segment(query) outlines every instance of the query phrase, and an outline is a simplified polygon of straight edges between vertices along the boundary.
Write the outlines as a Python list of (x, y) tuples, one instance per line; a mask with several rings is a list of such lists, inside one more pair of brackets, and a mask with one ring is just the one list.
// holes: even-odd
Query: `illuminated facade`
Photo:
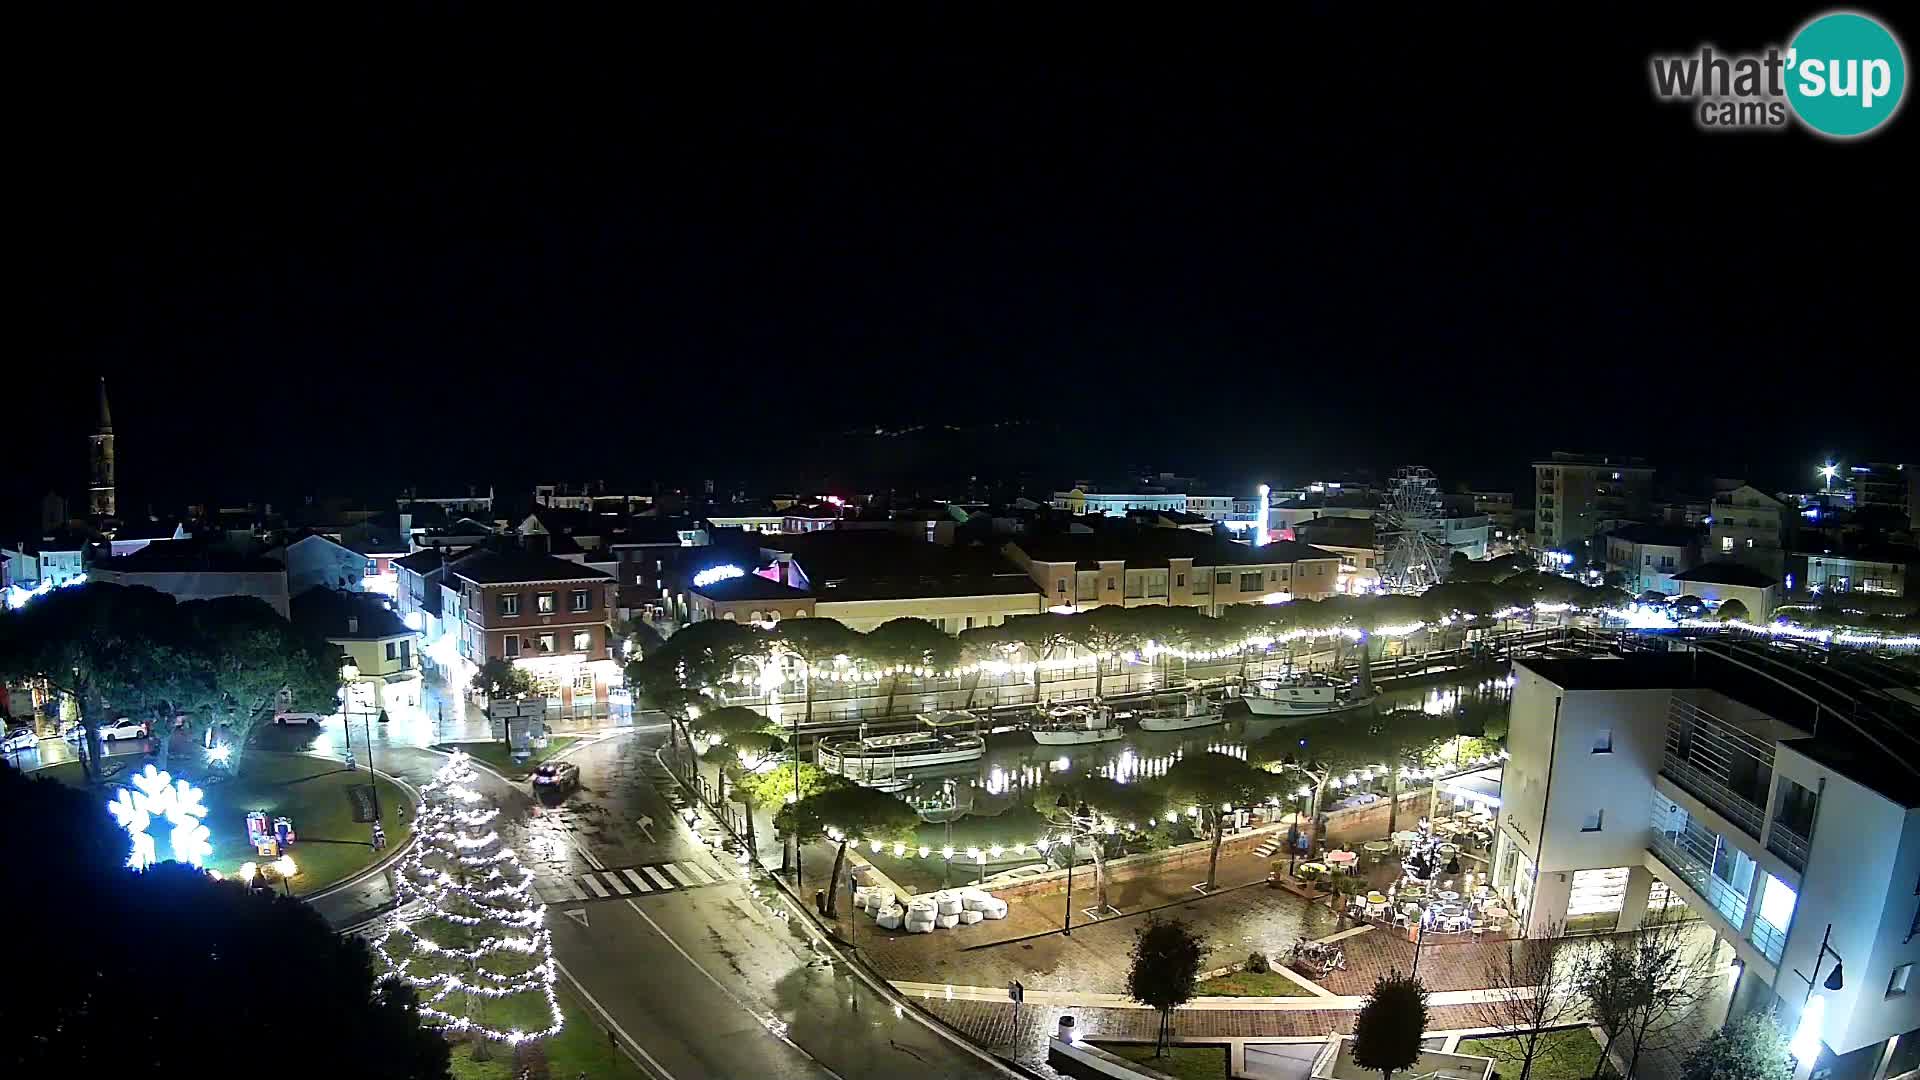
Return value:
[(616, 586), (611, 575), (552, 555), (522, 550), (476, 552), (453, 563), (447, 572), (461, 593), (462, 632), (458, 653), (477, 667), (493, 659), (506, 660), (530, 671), (548, 692), (549, 701), (568, 715), (595, 715), (607, 712), (610, 691), (621, 683), (618, 661), (613, 652), (612, 616)]
[(90, 436), (89, 501), (89, 513), (96, 519), (116, 517), (117, 510), (115, 443), (105, 381), (104, 376), (99, 380), (98, 399), (98, 417), (96, 431)]
[[(1806, 1000), (1822, 1001), (1823, 1018), (1800, 1075), (1830, 1067), (1836, 1076), (1883, 1077), (1899, 1036), (1920, 1027), (1920, 986), (1907, 988), (1920, 951), (1920, 755), (1910, 677), (1861, 656), (1818, 662), (1764, 646), (1714, 643), (1687, 652), (1599, 660), (1518, 660), (1491, 880), (1533, 937), (1563, 923), (1570, 931), (1600, 933), (1636, 926), (1650, 911), (1682, 905), (1717, 935), (1733, 984), (1729, 1016), (1778, 1008), (1785, 1030), (1794, 1030)], [(1812, 972), (1824, 941), (1845, 960), (1844, 985), (1813, 990), (1797, 976)]]

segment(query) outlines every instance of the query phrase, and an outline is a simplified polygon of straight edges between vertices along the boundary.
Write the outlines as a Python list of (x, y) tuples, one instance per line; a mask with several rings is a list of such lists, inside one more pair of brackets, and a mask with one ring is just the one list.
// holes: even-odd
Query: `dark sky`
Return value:
[(126, 487), (155, 499), (594, 477), (631, 481), (750, 475), (790, 484), (838, 463), (955, 461), (826, 437), (853, 427), (1026, 422), (966, 437), (993, 469), (1021, 466), (1046, 482), (1152, 464), (1238, 483), (1315, 469), (1425, 461), (1450, 478), (1521, 484), (1523, 462), (1554, 447), (1612, 449), (1699, 471), (1795, 469), (1824, 453), (1915, 457), (1912, 109), (1871, 140), (1841, 146), (1801, 133), (1710, 137), (1648, 93), (1648, 52), (1777, 43), (1817, 8), (1590, 8), (1586, 22), (1553, 24), (1542, 9), (1306, 7), (1178, 10), (1076, 5), (1043, 25), (1026, 5), (836, 8), (786, 23), (747, 8), (691, 23), (633, 6), (557, 21), (485, 21), (452, 5), (393, 14), (386, 6), (227, 13), (201, 24), (161, 13), (47, 15), (15, 36), (12, 249), (27, 286), (16, 324), (11, 499), (80, 486), (93, 377), (110, 376)]

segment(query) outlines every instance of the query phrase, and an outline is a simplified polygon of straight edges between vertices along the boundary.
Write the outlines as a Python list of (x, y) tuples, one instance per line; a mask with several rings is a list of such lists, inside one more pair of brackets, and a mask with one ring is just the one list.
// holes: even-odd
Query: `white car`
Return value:
[(300, 724), (319, 724), (324, 722), (326, 717), (321, 714), (310, 712), (281, 712), (275, 714), (273, 722), (277, 725)]
[(149, 730), (147, 723), (130, 718), (124, 717), (102, 725), (97, 730), (102, 742), (148, 737)]
[(3, 740), (0, 740), (0, 750), (9, 753), (36, 748), (39, 740), (33, 728), (29, 726), (21, 726), (8, 731)]

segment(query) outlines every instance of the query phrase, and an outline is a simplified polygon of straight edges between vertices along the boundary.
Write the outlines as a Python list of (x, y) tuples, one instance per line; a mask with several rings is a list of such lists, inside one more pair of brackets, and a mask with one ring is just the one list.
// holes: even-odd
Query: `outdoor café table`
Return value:
[(1366, 897), (1366, 902), (1370, 905), (1384, 905), (1389, 901), (1384, 894), (1377, 891), (1370, 891)]
[(1369, 841), (1362, 846), (1365, 851), (1376, 858), (1382, 857), (1393, 849), (1393, 845), (1386, 841)]
[(1501, 906), (1489, 906), (1483, 909), (1483, 914), (1490, 919), (1498, 920), (1508, 918), (1509, 912)]
[(1451, 903), (1457, 902), (1461, 899), (1460, 892), (1449, 890), (1442, 890), (1435, 894), (1437, 899), (1444, 902)]
[(1465, 821), (1470, 820), (1477, 815), (1477, 811), (1470, 809), (1457, 812), (1452, 815), (1455, 820), (1460, 821)]
[(1404, 900), (1420, 900), (1425, 898), (1427, 894), (1424, 887), (1417, 885), (1409, 885), (1399, 889), (1397, 895)]
[(1336, 850), (1328, 854), (1325, 858), (1327, 863), (1345, 869), (1350, 869), (1358, 858), (1357, 854), (1351, 851), (1343, 850)]
[(1444, 919), (1458, 917), (1465, 914), (1465, 909), (1458, 903), (1441, 903), (1434, 906), (1433, 915), (1438, 919)]
[(1402, 845), (1410, 845), (1416, 842), (1421, 838), (1418, 832), (1410, 830), (1403, 830), (1393, 834), (1392, 839), (1394, 842)]
[(1449, 843), (1442, 843), (1436, 846), (1437, 854), (1443, 857), (1449, 857), (1458, 854), (1460, 849), (1457, 844)]

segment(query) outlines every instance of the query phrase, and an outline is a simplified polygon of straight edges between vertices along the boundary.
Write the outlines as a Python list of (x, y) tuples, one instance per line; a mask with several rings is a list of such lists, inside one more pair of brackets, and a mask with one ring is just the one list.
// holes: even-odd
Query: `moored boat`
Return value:
[(1161, 732), (1186, 730), (1220, 724), (1226, 719), (1223, 708), (1198, 691), (1190, 691), (1173, 707), (1161, 710), (1153, 710), (1140, 715), (1136, 723), (1141, 730)]
[(1360, 692), (1352, 683), (1317, 674), (1283, 676), (1261, 680), (1242, 697), (1254, 716), (1299, 718), (1344, 712), (1369, 705), (1378, 695), (1371, 692)]
[(1126, 734), (1109, 707), (1104, 705), (1056, 706), (1038, 714), (1028, 728), (1036, 743), (1043, 745), (1077, 745), (1102, 743), (1121, 740)]
[(823, 769), (871, 786), (896, 781), (903, 770), (967, 762), (983, 756), (986, 742), (977, 732), (978, 719), (971, 713), (955, 711), (920, 717), (924, 727), (901, 733), (821, 741), (816, 750), (816, 763)]

